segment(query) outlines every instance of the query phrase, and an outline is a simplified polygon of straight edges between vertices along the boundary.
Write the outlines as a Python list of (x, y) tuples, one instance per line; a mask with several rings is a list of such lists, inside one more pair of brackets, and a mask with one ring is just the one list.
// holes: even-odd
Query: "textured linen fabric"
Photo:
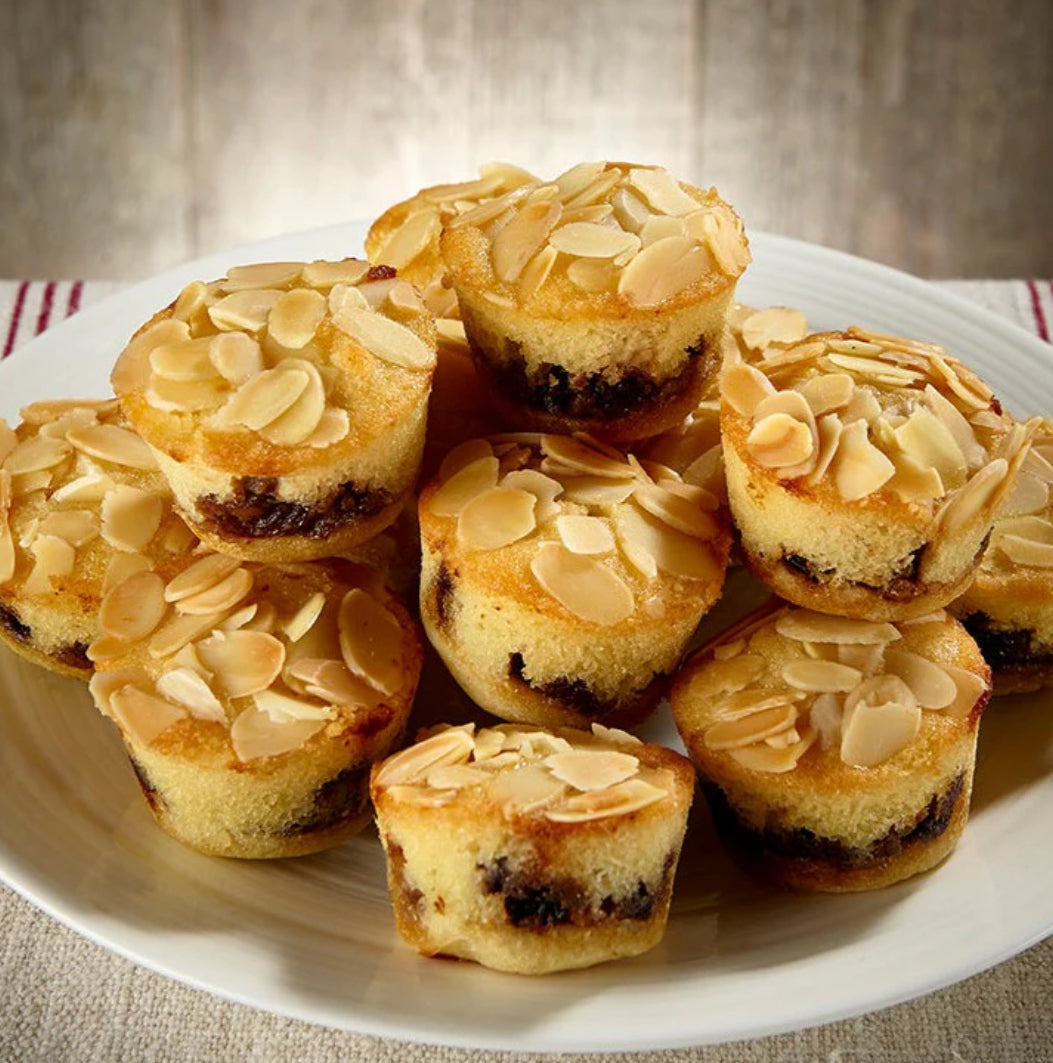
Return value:
[[(1053, 1060), (1053, 938), (987, 972), (917, 1000), (851, 1020), (754, 1041), (670, 1051), (568, 1055), (480, 1051), (413, 1044), (321, 1028), (231, 1003), (147, 971), (83, 938), (42, 913), (5, 886), (0, 888), (0, 1063), (202, 1063), (211, 1059), (232, 1063), (353, 1063), (359, 1061), (474, 1063), (539, 1060), (631, 1061), (653, 1063), (885, 1063), (896, 1059), (920, 1063), (1046, 1063)], [(0, 282), (0, 342), (8, 352), (77, 308), (120, 288), (112, 283), (68, 282)], [(1048, 340), (1053, 322), (1053, 284), (1048, 281), (944, 281), (944, 286), (1001, 314)]]

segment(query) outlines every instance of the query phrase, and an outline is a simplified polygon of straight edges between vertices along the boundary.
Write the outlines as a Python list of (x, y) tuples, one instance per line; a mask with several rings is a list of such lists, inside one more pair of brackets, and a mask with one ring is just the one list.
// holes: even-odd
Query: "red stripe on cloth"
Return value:
[[(1044, 312), (1041, 304), (1038, 286), (1034, 280), (1030, 280), (1026, 282), (1030, 295), (1033, 313), (1038, 333), (1043, 340), (1049, 342), (1050, 336)], [(1050, 288), (1053, 289), (1053, 283)]]
[(83, 281), (77, 279), (72, 285), (68, 298), (66, 310), (66, 317), (70, 316), (79, 310), (83, 289)]
[(10, 355), (14, 347), (29, 286), (29, 281), (23, 281), (19, 286), (5, 343), (0, 358), (5, 358)]
[(53, 305), (56, 285), (54, 281), (49, 281), (45, 286), (40, 308), (37, 319), (36, 326), (36, 334), (38, 335), (45, 331), (49, 323)]

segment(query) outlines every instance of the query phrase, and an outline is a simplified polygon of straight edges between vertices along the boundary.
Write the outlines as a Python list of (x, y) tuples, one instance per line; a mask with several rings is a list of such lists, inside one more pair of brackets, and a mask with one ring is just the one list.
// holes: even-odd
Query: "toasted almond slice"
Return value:
[(1005, 458), (996, 458), (974, 473), (964, 486), (949, 496), (935, 517), (938, 523), (948, 534), (959, 531), (978, 519), (989, 520), (992, 516), (991, 509), (1008, 475), (1009, 465)]
[(439, 479), (443, 484), (462, 469), (478, 460), (493, 456), (493, 448), (488, 440), (481, 438), (473, 438), (456, 445), (446, 456), (439, 467)]
[(558, 257), (558, 253), (553, 246), (545, 246), (531, 258), (520, 274), (518, 289), (518, 296), (521, 303), (531, 299), (541, 288), (547, 280)]
[(165, 585), (159, 576), (149, 571), (140, 571), (127, 577), (106, 593), (100, 604), (98, 617), (100, 630), (103, 634), (126, 643), (135, 642), (145, 638), (154, 631), (163, 618), (166, 608), (163, 592)]
[(579, 791), (586, 792), (606, 789), (636, 775), (640, 763), (637, 757), (626, 753), (610, 750), (584, 749), (571, 750), (550, 755), (542, 761), (555, 777)]
[(311, 629), (321, 614), (326, 602), (326, 595), (320, 591), (308, 597), (292, 616), (280, 625), (291, 643), (296, 643)]
[(414, 371), (431, 371), (435, 364), (435, 351), (406, 327), (376, 312), (360, 308), (346, 307), (333, 315), (334, 325), (380, 360), (403, 369)]
[(534, 512), (537, 501), (536, 496), (530, 492), (518, 488), (494, 487), (475, 496), (462, 508), (458, 517), (457, 532), (458, 538), (470, 548), (484, 550), (494, 550), (510, 544), (530, 534), (536, 527)]
[(384, 761), (373, 778), (377, 788), (418, 783), (435, 767), (466, 763), (471, 755), (474, 747), (473, 736), (466, 731), (451, 727), (405, 749)]
[[(766, 669), (765, 659), (755, 654), (738, 653), (729, 657), (716, 658), (717, 651), (727, 651), (727, 645), (714, 649), (714, 660), (709, 663), (701, 674), (707, 689), (712, 688), (716, 693), (727, 694), (736, 693), (747, 688), (757, 681)], [(746, 640), (739, 640), (744, 647)]]
[(563, 485), (558, 481), (535, 469), (518, 469), (508, 473), (501, 479), (499, 486), (524, 490), (534, 495), (537, 501), (534, 511), (534, 517), (538, 525), (559, 512), (560, 507), (555, 501), (564, 491)]
[(646, 577), (653, 578), (652, 566), (673, 576), (710, 581), (722, 579), (722, 571), (708, 545), (697, 537), (687, 535), (629, 505), (619, 505), (614, 509), (613, 516), (619, 544), (627, 559)]
[(211, 337), (206, 336), (157, 346), (150, 352), (149, 363), (152, 373), (169, 380), (180, 382), (190, 382), (208, 380), (215, 376), (215, 369), (209, 358), (209, 352)]
[(258, 693), (267, 689), (280, 674), (285, 661), (285, 648), (280, 640), (269, 634), (243, 629), (233, 631), (214, 630), (210, 637), (197, 643), (197, 651), (202, 663), (214, 676), (214, 686), (229, 698), (238, 698)]
[(51, 501), (57, 503), (78, 502), (99, 502), (108, 492), (113, 490), (116, 485), (112, 478), (101, 472), (90, 472), (71, 481), (56, 489), (51, 496)]
[(164, 597), (167, 602), (177, 602), (207, 590), (224, 580), (241, 567), (241, 563), (239, 559), (219, 554), (210, 553), (191, 564), (172, 579), (165, 588)]
[(255, 618), (259, 608), (258, 603), (249, 603), (230, 614), (215, 626), (220, 630), (229, 631), (242, 629)]
[(346, 410), (332, 407), (325, 407), (322, 412), (315, 429), (301, 441), (301, 445), (320, 449), (331, 446), (343, 440), (348, 436), (350, 429), (350, 420)]
[(203, 677), (189, 667), (179, 667), (168, 670), (157, 679), (157, 690), (168, 700), (184, 707), (197, 718), (226, 724), (227, 718), (223, 707)]
[(896, 493), (904, 502), (925, 502), (944, 497), (946, 491), (942, 478), (935, 468), (926, 466), (906, 452), (897, 451), (892, 454), (892, 461), (895, 468), (895, 474), (887, 483), (887, 489)]
[(595, 294), (612, 291), (616, 284), (618, 275), (616, 268), (609, 260), (591, 259), (577, 259), (568, 264), (567, 271), (567, 278), (577, 287), (586, 292)]
[(741, 363), (725, 370), (720, 377), (721, 397), (741, 416), (751, 420), (758, 405), (766, 398), (776, 393), (775, 388), (765, 374), (754, 367)]
[(803, 396), (816, 417), (846, 407), (851, 401), (855, 391), (855, 384), (852, 377), (845, 373), (827, 373), (810, 377), (796, 387)]
[(809, 730), (797, 741), (790, 745), (774, 747), (767, 744), (759, 744), (728, 750), (728, 754), (743, 767), (749, 770), (775, 774), (781, 774), (794, 770), (801, 758), (816, 741), (817, 735), (816, 730)]
[(576, 210), (603, 201), (621, 181), (621, 173), (615, 168), (602, 173), (593, 181), (572, 197), (565, 200), (564, 205), (567, 210)]
[(287, 665), (286, 674), (301, 682), (306, 693), (335, 705), (355, 707), (373, 708), (383, 702), (385, 695), (348, 670), (340, 660), (317, 658), (302, 658)]
[(3, 463), (3, 468), (13, 476), (24, 475), (30, 473), (52, 469), (67, 459), (72, 454), (72, 448), (66, 440), (37, 435), (28, 438), (18, 443), (9, 453)]
[(252, 695), (256, 708), (266, 713), (276, 722), (284, 722), (292, 720), (328, 720), (332, 718), (333, 712), (332, 707), (305, 700), (270, 690), (265, 690)]
[(787, 663), (783, 668), (781, 673), (783, 680), (793, 687), (800, 690), (823, 693), (845, 692), (851, 690), (862, 680), (863, 676), (859, 670), (841, 663), (825, 660), (803, 659)]
[(686, 191), (676, 179), (662, 168), (631, 168), (627, 180), (629, 186), (641, 195), (644, 200), (655, 210), (662, 214), (677, 216), (683, 216), (699, 210), (700, 203)]
[(707, 512), (697, 505), (662, 486), (649, 484), (638, 484), (633, 493), (633, 499), (646, 511), (674, 529), (699, 539), (708, 540), (714, 538), (719, 532), (719, 526), (716, 520)]
[(829, 414), (819, 418), (816, 425), (818, 441), (818, 446), (814, 468), (807, 478), (807, 482), (813, 485), (820, 482), (826, 475), (836, 456), (843, 428), (843, 424), (836, 414)]
[(615, 547), (614, 535), (608, 522), (599, 517), (569, 514), (564, 514), (557, 517), (556, 522), (557, 531), (564, 546), (574, 554), (599, 555), (610, 553)]
[(112, 693), (108, 700), (110, 714), (120, 726), (123, 733), (134, 743), (140, 745), (149, 745), (187, 714), (185, 709), (131, 684), (127, 684)]
[(881, 488), (895, 473), (895, 467), (889, 459), (868, 440), (866, 422), (856, 421), (845, 426), (841, 434), (838, 449), (833, 465), (834, 481), (841, 496), (845, 501), (857, 501), (868, 496)]
[(883, 670), (885, 651), (887, 644), (879, 643), (878, 644), (862, 645), (843, 644), (835, 646), (836, 652), (835, 659), (840, 663), (857, 670), (867, 676), (875, 674)]
[(791, 609), (779, 616), (775, 623), (776, 632), (785, 637), (799, 641), (810, 641), (835, 644), (868, 645), (888, 643), (902, 638), (899, 632), (892, 623), (860, 620), (832, 616), (803, 609)]
[(499, 281), (510, 284), (517, 281), (525, 266), (545, 243), (562, 214), (562, 205), (557, 201), (541, 201), (526, 204), (497, 234), (493, 241), (492, 250), (494, 272)]
[(1053, 568), (1053, 541), (1043, 541), (1012, 534), (1004, 534), (998, 538), (998, 548), (1014, 563), (1025, 567), (1042, 568)]
[(924, 392), (926, 404), (952, 435), (970, 467), (976, 467), (984, 463), (987, 457), (986, 451), (977, 439), (972, 426), (954, 404), (949, 401), (932, 385), (927, 384)]
[(873, 767), (894, 756), (913, 742), (920, 728), (921, 708), (917, 703), (908, 704), (892, 701), (875, 703), (860, 700), (851, 711), (847, 707), (843, 718), (840, 754), (843, 762), (854, 767), (865, 768)]
[(799, 713), (793, 704), (781, 704), (732, 719), (722, 719), (710, 726), (704, 733), (703, 740), (707, 748), (713, 750), (728, 750), (750, 745), (794, 727)]
[(555, 183), (558, 197), (565, 201), (573, 198), (597, 180), (606, 170), (607, 162), (599, 161), (578, 164), (556, 178)]
[(923, 709), (943, 709), (952, 704), (956, 697), (957, 689), (954, 681), (940, 665), (917, 654), (901, 649), (889, 649), (885, 656), (885, 668), (887, 673), (898, 677), (905, 682)]
[(239, 567), (224, 578), (206, 589), (194, 594), (182, 598), (175, 603), (179, 614), (201, 616), (224, 612), (237, 606), (250, 591), (254, 581), (252, 573), (247, 569)]
[(960, 718), (969, 717), (976, 708), (978, 703), (990, 692), (990, 686), (987, 680), (974, 672), (949, 664), (941, 665), (957, 686), (955, 700), (944, 710), (946, 714)]
[(717, 645), (712, 650), (713, 659), (717, 661), (722, 661), (731, 659), (736, 657), (743, 653), (747, 644), (746, 639), (742, 638), (738, 638), (730, 642)]
[(747, 437), (746, 444), (750, 454), (758, 464), (766, 468), (780, 469), (801, 464), (814, 454), (816, 447), (815, 440), (808, 425), (787, 413), (771, 413), (757, 421)]
[(640, 251), (624, 268), (618, 280), (618, 291), (630, 304), (641, 307), (658, 305), (697, 283), (711, 271), (712, 260), (705, 248), (690, 238), (673, 236), (658, 240)]
[(272, 288), (281, 288), (293, 284), (302, 274), (305, 264), (301, 262), (280, 262), (256, 263), (243, 266), (232, 267), (225, 278), (218, 283), (222, 291), (231, 292), (249, 289)]
[(341, 602), (338, 619), (340, 649), (345, 663), (352, 672), (361, 676), (385, 694), (390, 695), (402, 688), (405, 682), (403, 670), (403, 633), (397, 618), (384, 606), (369, 594), (359, 588), (354, 588), (346, 594)]
[(318, 427), (326, 407), (325, 387), (319, 370), (310, 362), (304, 359), (288, 358), (279, 365), (279, 371), (290, 373), (302, 373), (306, 375), (308, 382), (306, 387), (288, 409), (259, 430), (261, 435), (270, 442), (280, 446), (297, 446), (305, 443)]
[(868, 385), (857, 386), (850, 403), (839, 412), (842, 420), (846, 425), (856, 421), (863, 421), (868, 424), (872, 423), (882, 415), (882, 409), (872, 389)]
[(571, 795), (555, 805), (546, 807), (542, 813), (549, 821), (567, 823), (586, 822), (609, 817), (630, 814), (668, 797), (667, 791), (637, 778), (632, 778), (607, 789)]
[(916, 407), (906, 421), (893, 432), (900, 447), (919, 462), (922, 466), (936, 469), (944, 483), (954, 487), (963, 483), (967, 472), (967, 460), (955, 437), (940, 419), (926, 407)]
[(635, 609), (632, 591), (624, 581), (608, 567), (590, 558), (574, 554), (558, 543), (549, 542), (541, 545), (529, 567), (543, 589), (566, 609), (582, 620), (602, 626), (611, 626), (619, 623), (631, 616)]
[(115, 553), (108, 561), (103, 577), (101, 588), (104, 597), (119, 584), (136, 574), (150, 571), (151, 564), (148, 558), (141, 554), (121, 553)]
[(692, 234), (687, 231), (686, 220), (675, 216), (660, 214), (656, 214), (649, 217), (639, 231), (639, 246), (646, 247), (659, 240), (671, 237), (691, 238)]
[(559, 481), (563, 487), (563, 501), (588, 505), (612, 505), (626, 501), (635, 489), (635, 484), (631, 479), (617, 480), (594, 476), (566, 476)]
[(614, 458), (577, 438), (571, 436), (547, 434), (541, 437), (541, 449), (544, 454), (570, 469), (586, 475), (615, 479), (632, 478), (634, 472), (628, 462), (619, 458)]
[(116, 549), (136, 554), (151, 541), (159, 528), (163, 513), (163, 504), (159, 496), (125, 484), (120, 484), (105, 496), (101, 504), (101, 534), (103, 539)]
[(328, 299), (328, 309), (336, 326), (340, 327), (337, 319), (352, 310), (369, 309), (371, 305), (360, 287), (347, 284), (337, 284), (330, 292)]
[(208, 308), (208, 314), (215, 327), (222, 331), (243, 330), (251, 332), (258, 332), (264, 327), (271, 309), (283, 293), (279, 290), (254, 288), (247, 290), (240, 290), (226, 296)]
[(32, 595), (49, 593), (53, 590), (52, 577), (69, 575), (74, 571), (75, 555), (74, 547), (64, 539), (51, 535), (37, 535), (28, 547), (35, 560), (34, 566), (23, 586), (23, 594)]
[[(541, 766), (535, 764), (519, 767), (513, 771), (504, 771), (495, 778), (490, 793), (491, 799), (503, 808), (506, 815), (517, 813), (530, 813), (552, 803), (566, 794), (566, 785)], [(495, 757), (485, 762), (487, 768), (498, 763), (500, 757)], [(502, 754), (517, 760), (516, 754)]]
[(142, 438), (132, 431), (115, 425), (96, 424), (67, 432), (67, 439), (78, 449), (98, 459), (118, 465), (139, 469), (157, 469), (157, 463), (149, 447)]
[(706, 212), (701, 219), (701, 229), (718, 268), (729, 277), (738, 277), (750, 262), (750, 254), (744, 238), (734, 219), (726, 209), (714, 208)]
[(491, 454), (477, 459), (464, 466), (451, 476), (431, 497), (428, 508), (433, 515), (441, 517), (456, 517), (473, 498), (497, 486), (500, 463), (498, 459)]
[(434, 206), (430, 205), (422, 209), (409, 214), (374, 257), (377, 262), (402, 270), (438, 238), (441, 227), (439, 212)]
[(239, 387), (213, 419), (213, 425), (221, 429), (241, 425), (258, 431), (276, 420), (291, 407), (311, 383), (311, 376), (300, 368), (288, 369), (265, 369)]
[(565, 224), (553, 231), (549, 237), (549, 244), (559, 252), (583, 258), (608, 260), (624, 253), (637, 249), (640, 245), (640, 238), (619, 228), (612, 228), (606, 225), (581, 221)]
[(37, 529), (39, 534), (56, 536), (65, 540), (75, 547), (80, 547), (97, 537), (99, 530), (99, 520), (95, 513), (85, 510), (53, 510), (44, 516)]
[(1007, 516), (1013, 516), (1035, 514), (1045, 511), (1050, 501), (1050, 483), (1023, 469), (1018, 476), (1012, 491), (1007, 498), (1004, 511)]
[(752, 313), (741, 325), (741, 333), (744, 344), (752, 350), (761, 351), (775, 343), (784, 344), (791, 344), (802, 340), (807, 333), (806, 317), (798, 310), (782, 306), (775, 306)]
[(339, 261), (316, 260), (303, 267), (302, 276), (304, 282), (314, 288), (330, 289), (339, 284), (354, 285), (364, 278), (371, 265), (366, 261), (352, 258)]
[(188, 340), (190, 336), (189, 325), (183, 320), (165, 319), (158, 322), (133, 339), (119, 356), (110, 377), (111, 384), (117, 394), (124, 395), (144, 388), (150, 376), (149, 356), (153, 349), (163, 344)]
[(624, 186), (616, 190), (612, 197), (611, 202), (615, 217), (624, 230), (639, 234), (642, 228), (653, 215), (642, 199)]
[(809, 725), (815, 729), (822, 749), (826, 750), (840, 744), (842, 727), (842, 700), (834, 693), (822, 693), (812, 702), (808, 714)]
[(189, 322), (196, 317), (214, 298), (216, 289), (199, 281), (193, 281), (182, 290), (175, 302), (172, 313), (172, 317), (182, 322)]
[(298, 719), (286, 717), (280, 721), (253, 705), (241, 712), (231, 725), (231, 742), (235, 754), (241, 762), (280, 755), (298, 748), (326, 726), (326, 719)]
[(182, 382), (156, 376), (152, 376), (144, 396), (149, 405), (164, 412), (185, 413), (212, 410), (221, 404), (228, 392), (222, 381), (218, 379)]
[(301, 350), (312, 340), (327, 311), (327, 300), (321, 293), (308, 288), (300, 288), (283, 293), (274, 303), (267, 318), (267, 334), (286, 348)]
[(157, 660), (172, 656), (203, 634), (216, 628), (224, 621), (225, 615), (221, 613), (210, 616), (175, 616), (155, 631), (148, 645), (150, 656)]
[(459, 790), (488, 782), (492, 777), (490, 773), (467, 765), (456, 764), (454, 765), (440, 765), (429, 770), (425, 778), (426, 786), (438, 789)]

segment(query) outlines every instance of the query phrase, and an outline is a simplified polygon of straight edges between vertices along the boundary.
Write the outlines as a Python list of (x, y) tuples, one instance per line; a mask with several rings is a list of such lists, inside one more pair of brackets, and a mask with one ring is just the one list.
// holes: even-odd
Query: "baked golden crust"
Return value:
[(978, 566), (992, 526), (1027, 455), (1031, 426), (1018, 426), (1005, 416), (984, 383), (933, 345), (851, 329), (846, 332), (816, 334), (792, 345), (775, 343), (746, 360), (728, 360), (721, 377), (721, 428), (730, 503), (747, 561), (757, 575), (789, 600), (823, 611), (874, 619), (909, 618), (943, 606), (963, 591)]
[(103, 638), (92, 649), (98, 669), (89, 686), (99, 710), (115, 720), (148, 802), (160, 826), (184, 844), (211, 855), (247, 858), (299, 855), (333, 845), (364, 823), (369, 766), (401, 740), (421, 669), (422, 649), (414, 623), (373, 572), (344, 562), (257, 566), (206, 552), (170, 581), (117, 586), (102, 606)]
[(66, 400), (33, 403), (22, 411), (23, 420), (14, 431), (0, 421), (0, 639), (31, 662), (73, 678), (89, 679), (92, 666), (85, 651), (97, 636), (100, 604), (111, 584), (123, 575), (146, 568), (170, 577), (184, 564), (198, 541), (173, 510), (173, 499), (148, 447), (129, 427), (115, 400)]
[(194, 283), (135, 334), (115, 366), (111, 381), (127, 415), (153, 449), (183, 513), (202, 538), (230, 553), (256, 560), (301, 560), (337, 554), (377, 533), (394, 519), (413, 487), (423, 448), (428, 396), (435, 359), (435, 324), (413, 288), (388, 271), (351, 259), (340, 262), (266, 263), (232, 269), (226, 278), (208, 285)]
[(439, 241), (473, 352), (493, 393), (518, 426), (553, 431), (559, 418), (563, 430), (587, 430), (606, 439), (628, 441), (675, 426), (700, 399), (707, 375), (715, 371), (727, 311), (737, 279), (750, 259), (738, 215), (716, 194), (679, 183), (659, 168), (600, 162), (581, 164), (547, 184), (521, 188), (447, 224)]
[(586, 725), (592, 720), (635, 723), (653, 707), (664, 678), (673, 672), (699, 619), (719, 597), (730, 547), (730, 532), (718, 498), (703, 486), (685, 483), (668, 467), (641, 463), (582, 438), (517, 434), (467, 442), (449, 455), (437, 479), (422, 490), (419, 506), (422, 545), (421, 616), (430, 639), (460, 683), (481, 706), (501, 717), (546, 725)]
[(541, 974), (638, 954), (656, 945), (664, 931), (675, 871), (694, 789), (693, 770), (684, 758), (662, 747), (644, 744), (622, 732), (594, 726), (593, 733), (565, 729), (549, 732), (507, 725), (477, 731), (471, 726), (435, 729), (422, 741), (373, 768), (371, 792), (388, 861), (388, 880), (399, 934), (423, 954), (455, 956), (514, 973)]
[(772, 602), (699, 652), (678, 675), (671, 696), (674, 719), (695, 764), (717, 824), (730, 848), (783, 886), (834, 891), (876, 888), (934, 866), (951, 849), (965, 820), (974, 765), (979, 718), (990, 692), (990, 672), (973, 640), (957, 622), (942, 612), (896, 625), (839, 618)]

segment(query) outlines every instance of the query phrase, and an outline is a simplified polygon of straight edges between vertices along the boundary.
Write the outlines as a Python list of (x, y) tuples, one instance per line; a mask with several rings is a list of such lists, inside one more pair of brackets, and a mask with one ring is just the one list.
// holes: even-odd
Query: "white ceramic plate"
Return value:
[[(1048, 822), (1053, 800), (1053, 714), (1049, 696), (1000, 700), (984, 718), (972, 822), (958, 850), (939, 871), (893, 889), (857, 896), (793, 896), (766, 891), (740, 875), (719, 852), (701, 810), (692, 819), (665, 943), (645, 957), (542, 979), (516, 978), (465, 964), (419, 958), (396, 939), (384, 884), (382, 853), (372, 830), (329, 854), (272, 864), (227, 862), (197, 855), (172, 842), (152, 824), (112, 727), (95, 712), (83, 687), (32, 668), (4, 651), (0, 681), (0, 875), (26, 897), (78, 931), (147, 967), (240, 1002), (313, 1022), (406, 1039), (518, 1050), (626, 1050), (690, 1045), (769, 1034), (880, 1008), (949, 984), (1005, 959), (1053, 931), (1053, 857)], [(816, 328), (857, 324), (942, 342), (981, 372), (1017, 414), (1053, 410), (1050, 349), (1002, 320), (908, 276), (838, 253), (780, 238), (754, 235), (755, 261), (741, 290), (742, 299), (758, 305), (785, 303), (802, 308)], [(219, 276), (232, 264), (250, 260), (337, 257), (360, 250), (364, 226), (352, 224), (277, 239), (188, 264), (94, 306), (35, 340), (0, 368), (0, 412), (10, 417), (27, 401), (47, 397), (105, 394), (109, 366), (128, 334), (193, 278)], [(650, 726), (649, 737), (674, 741), (665, 716)]]

